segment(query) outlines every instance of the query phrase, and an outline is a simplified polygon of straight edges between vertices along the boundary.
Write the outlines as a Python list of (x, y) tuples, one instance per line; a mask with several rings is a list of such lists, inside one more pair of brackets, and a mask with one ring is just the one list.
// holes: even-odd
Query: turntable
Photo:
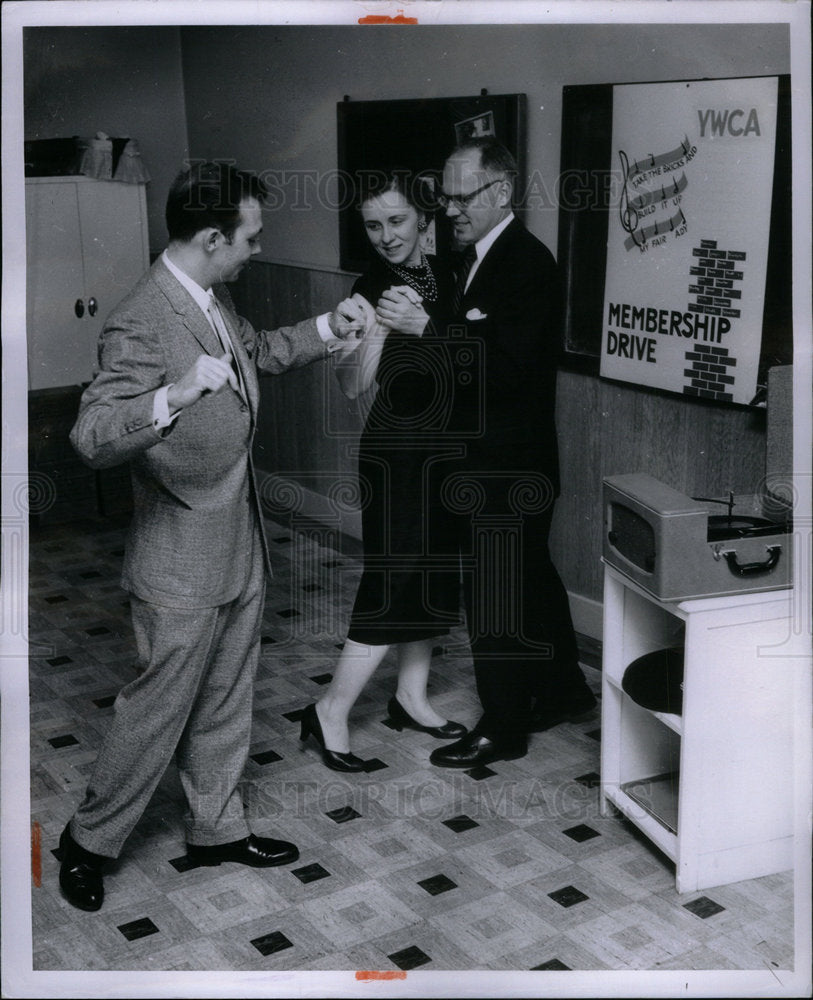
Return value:
[(652, 595), (664, 601), (788, 588), (792, 581), (792, 521), (788, 513), (775, 520), (765, 515), (765, 505), (758, 496), (735, 497), (730, 493), (727, 499), (691, 498), (643, 473), (607, 477), (604, 481), (605, 530), (604, 539), (604, 559)]

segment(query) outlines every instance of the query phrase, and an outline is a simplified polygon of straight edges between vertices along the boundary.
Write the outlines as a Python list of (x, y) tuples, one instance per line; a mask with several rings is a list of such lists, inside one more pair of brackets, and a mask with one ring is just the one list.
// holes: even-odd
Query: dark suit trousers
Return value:
[(584, 684), (566, 590), (550, 557), (548, 541), (553, 511), (552, 498), (541, 510), (509, 500), (503, 477), (479, 477), (475, 474), (486, 502), (477, 514), (459, 520), (466, 610), (478, 693), (484, 712), (475, 731), (500, 741), (524, 747), (534, 697), (571, 689), (581, 690)]
[(246, 583), (242, 594), (230, 603), (210, 609), (182, 610), (159, 606), (131, 597), (131, 611), (138, 653), (139, 676), (120, 691), (115, 703), (113, 723), (100, 749), (86, 795), (71, 822), (72, 834), (80, 845), (103, 856), (118, 857), (125, 840), (139, 820), (174, 753), (187, 802), (185, 839), (192, 844), (211, 845), (241, 839), (249, 834), (239, 787), (249, 749), (253, 690), (259, 654), (265, 579), (259, 534), (255, 528), (252, 553), (247, 553)]

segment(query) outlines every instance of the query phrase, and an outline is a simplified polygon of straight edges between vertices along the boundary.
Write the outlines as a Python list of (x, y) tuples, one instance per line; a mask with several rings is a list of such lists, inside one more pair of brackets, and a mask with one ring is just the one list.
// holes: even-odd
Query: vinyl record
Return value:
[(626, 669), (622, 681), (622, 690), (638, 704), (650, 710), (679, 715), (682, 711), (684, 647), (671, 647), (648, 653), (634, 660)]

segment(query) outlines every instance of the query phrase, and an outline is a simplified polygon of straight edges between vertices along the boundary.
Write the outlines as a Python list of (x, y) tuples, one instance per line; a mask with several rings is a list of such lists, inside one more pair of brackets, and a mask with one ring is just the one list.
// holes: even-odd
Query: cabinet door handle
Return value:
[(83, 299), (77, 299), (75, 303), (74, 308), (75, 315), (80, 319), (84, 314), (85, 309)]
[(88, 311), (90, 316), (92, 317), (96, 315), (98, 308), (98, 303), (95, 297), (91, 297), (88, 302)]

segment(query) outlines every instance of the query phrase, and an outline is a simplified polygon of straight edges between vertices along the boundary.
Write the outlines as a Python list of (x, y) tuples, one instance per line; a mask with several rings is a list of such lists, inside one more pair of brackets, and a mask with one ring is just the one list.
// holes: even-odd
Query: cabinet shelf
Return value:
[(621, 790), (671, 833), (676, 836), (678, 831), (679, 772), (672, 772), (630, 782), (622, 786)]
[(648, 838), (655, 845), (673, 862), (677, 862), (678, 854), (678, 837), (647, 811), (633, 798), (629, 795), (620, 786), (606, 785), (603, 790), (604, 797), (629, 820), (635, 824)]
[[(682, 716), (672, 713), (665, 713), (647, 709), (643, 709), (647, 711), (656, 719), (676, 733), (681, 735), (682, 729)], [(630, 698), (623, 689), (620, 682), (614, 678), (608, 676), (606, 680), (607, 684), (618, 692), (624, 698)]]

